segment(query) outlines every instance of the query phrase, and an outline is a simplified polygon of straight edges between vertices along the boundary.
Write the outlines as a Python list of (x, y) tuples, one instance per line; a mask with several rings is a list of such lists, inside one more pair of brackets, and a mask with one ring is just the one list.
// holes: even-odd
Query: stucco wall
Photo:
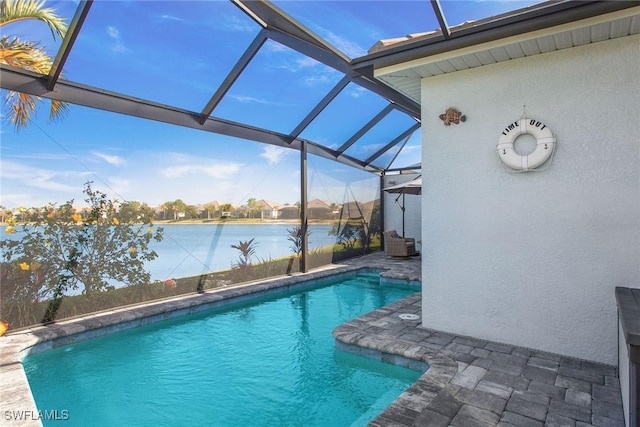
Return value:
[[(633, 36), (429, 78), (422, 81), (423, 183), (422, 209), (423, 295), (423, 320), (426, 327), (613, 364), (617, 362), (617, 344), (615, 286), (640, 287), (640, 72), (640, 36)], [(499, 159), (494, 148), (504, 127), (522, 116), (525, 104), (527, 116), (546, 122), (557, 136), (558, 146), (548, 168), (542, 172), (513, 173)], [(445, 127), (437, 117), (452, 105), (467, 115), (466, 123)]]

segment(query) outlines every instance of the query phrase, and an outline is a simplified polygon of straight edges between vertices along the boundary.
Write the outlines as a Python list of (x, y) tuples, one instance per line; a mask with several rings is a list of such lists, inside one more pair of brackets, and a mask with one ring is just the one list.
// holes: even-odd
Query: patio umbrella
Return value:
[(382, 189), (385, 191), (392, 193), (396, 193), (417, 195), (421, 195), (422, 183), (422, 179), (423, 178), (419, 177), (414, 180), (392, 186)]
[[(394, 201), (400, 205), (402, 212), (402, 235), (404, 238), (405, 228), (405, 200), (404, 198), (406, 194), (415, 195), (421, 195), (422, 184), (422, 180), (421, 176), (410, 181), (385, 188), (383, 190), (391, 193), (395, 193), (400, 195)], [(399, 197), (402, 197), (402, 204), (398, 203)]]

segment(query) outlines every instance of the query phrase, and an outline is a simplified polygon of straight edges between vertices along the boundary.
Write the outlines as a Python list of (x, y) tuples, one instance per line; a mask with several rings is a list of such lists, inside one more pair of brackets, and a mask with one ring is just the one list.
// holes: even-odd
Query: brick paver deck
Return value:
[[(430, 365), (426, 373), (370, 424), (374, 426), (537, 426), (541, 425), (581, 427), (590, 426), (624, 426), (616, 368), (528, 349), (435, 331), (420, 326), (420, 320), (402, 320), (398, 314), (421, 314), (420, 293), (415, 294), (339, 326), (333, 333), (339, 348), (415, 368)], [(151, 318), (161, 319), (199, 310), (233, 297), (248, 297), (252, 294), (294, 284), (302, 279), (317, 278), (362, 267), (386, 268), (383, 277), (414, 281), (422, 279), (420, 257), (397, 259), (378, 253), (349, 261), (341, 266), (335, 266), (305, 275), (277, 279), (248, 286), (228, 289), (130, 308), (125, 308), (8, 334), (0, 339), (0, 400), (5, 411), (13, 409), (37, 411), (20, 360), (34, 345), (44, 349), (80, 339), (149, 322)], [(20, 422), (2, 417), (0, 425), (41, 426), (39, 419)]]
[[(623, 427), (624, 423), (619, 383), (615, 367), (514, 346), (440, 332), (423, 327), (420, 320), (403, 320), (398, 315), (403, 313), (421, 316), (421, 293), (417, 293), (340, 326), (333, 332), (338, 346), (343, 349), (397, 363), (399, 355), (408, 360), (418, 360), (431, 365), (426, 373), (370, 424), (374, 427), (389, 426), (523, 426), (560, 426), (581, 427), (592, 426)], [(415, 274), (417, 259), (401, 260), (389, 259), (378, 261), (389, 268), (385, 276), (409, 278)]]

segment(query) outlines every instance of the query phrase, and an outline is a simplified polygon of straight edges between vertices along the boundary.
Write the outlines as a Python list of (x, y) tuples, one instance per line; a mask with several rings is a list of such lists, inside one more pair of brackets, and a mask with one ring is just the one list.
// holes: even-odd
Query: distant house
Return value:
[(307, 214), (309, 219), (334, 219), (332, 207), (325, 202), (319, 199), (315, 199), (308, 202), (307, 209)]
[(278, 218), (281, 219), (286, 220), (299, 219), (300, 215), (300, 211), (298, 207), (299, 206), (292, 205), (294, 206), (282, 206), (278, 211)]
[(363, 202), (359, 202), (355, 201), (346, 203), (341, 207), (340, 211), (339, 218), (344, 221), (349, 220), (362, 220), (364, 219), (367, 223), (370, 220), (373, 210), (380, 202), (379, 200), (372, 200), (374, 201)]
[(260, 219), (277, 219), (279, 210), (281, 205), (275, 202), (265, 200), (261, 200), (257, 202), (258, 209), (260, 210)]

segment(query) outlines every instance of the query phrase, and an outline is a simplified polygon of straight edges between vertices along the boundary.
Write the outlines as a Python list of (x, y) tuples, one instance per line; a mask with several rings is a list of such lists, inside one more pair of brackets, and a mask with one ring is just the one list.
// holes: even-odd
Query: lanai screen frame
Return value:
[[(60, 78), (61, 72), (94, 1), (83, 0), (79, 4), (48, 74), (44, 75), (0, 64), (0, 88), (122, 114), (293, 149), (300, 151), (301, 193), (301, 225), (306, 232), (307, 220), (307, 178), (306, 169), (307, 155), (312, 154), (342, 163), (381, 176), (381, 189), (384, 174), (409, 170), (420, 170), (420, 164), (401, 168), (386, 168), (374, 165), (374, 161), (399, 144), (404, 144), (409, 136), (420, 129), (421, 104), (374, 78), (374, 69), (446, 51), (520, 34), (634, 6), (638, 2), (566, 1), (552, 1), (458, 27), (449, 27), (439, 0), (429, 0), (440, 27), (439, 31), (408, 43), (401, 43), (363, 57), (351, 59), (271, 3), (264, 1), (230, 0), (262, 28), (209, 100), (200, 111), (192, 111), (101, 89)], [(273, 40), (342, 73), (343, 77), (290, 133), (286, 134), (211, 116), (215, 108), (267, 40)], [(299, 136), (349, 83), (356, 84), (384, 98), (388, 103), (387, 107), (335, 150)], [(383, 148), (363, 159), (348, 155), (344, 152), (377, 123), (393, 110), (401, 111), (416, 122), (391, 140), (383, 143)], [(306, 271), (307, 243), (305, 239), (301, 270)]]

